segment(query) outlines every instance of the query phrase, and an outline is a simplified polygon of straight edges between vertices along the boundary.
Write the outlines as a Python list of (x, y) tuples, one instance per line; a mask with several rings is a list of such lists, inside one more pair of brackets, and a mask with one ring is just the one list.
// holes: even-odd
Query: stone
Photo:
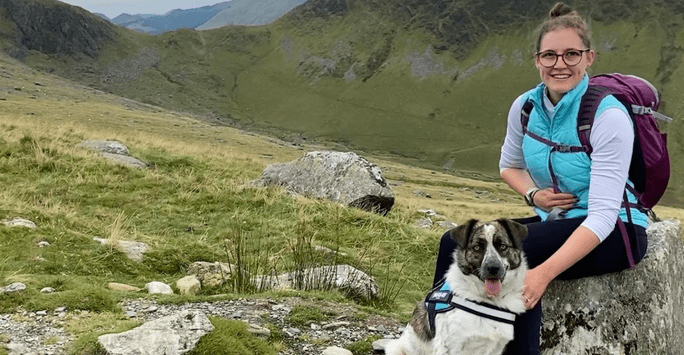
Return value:
[(360, 297), (366, 300), (371, 300), (377, 297), (379, 292), (379, 287), (374, 278), (359, 270), (349, 265), (337, 265), (335, 266), (325, 266), (316, 268), (312, 268), (286, 273), (276, 276), (259, 276), (251, 279), (252, 284), (259, 289), (263, 290), (272, 289), (330, 290), (331, 289), (338, 289), (354, 297)]
[(271, 335), (271, 331), (267, 328), (256, 325), (255, 324), (247, 323), (248, 328), (247, 329), (248, 332), (253, 335), (263, 339), (268, 339)]
[(123, 144), (117, 141), (97, 140), (88, 140), (80, 143), (76, 146), (88, 149), (98, 152), (104, 158), (117, 164), (137, 168), (147, 168), (148, 164), (134, 157), (130, 156), (127, 147)]
[(230, 279), (231, 273), (236, 267), (231, 264), (218, 262), (194, 262), (188, 266), (187, 275), (195, 275), (203, 287), (210, 287), (222, 285), (225, 282)]
[(269, 165), (262, 173), (260, 178), (252, 183), (256, 186), (282, 186), (292, 194), (315, 198), (326, 199), (352, 207), (355, 207), (385, 215), (390, 211), (394, 203), (394, 195), (388, 183), (382, 175), (380, 168), (353, 152), (313, 151), (289, 163)]
[(100, 140), (87, 140), (82, 142), (77, 145), (78, 147), (90, 149), (102, 153), (106, 153), (120, 155), (129, 155), (129, 151), (125, 145), (121, 143), (116, 141)]
[(26, 285), (22, 283), (18, 283), (17, 281), (17, 283), (13, 283), (4, 288), (4, 293), (12, 293), (24, 291), (26, 289)]
[(129, 292), (139, 292), (142, 290), (141, 289), (137, 287), (119, 283), (111, 282), (107, 284), (107, 287), (112, 290), (122, 291)]
[(11, 220), (4, 220), (0, 221), (0, 223), (1, 223), (8, 227), (23, 227), (31, 229), (36, 229), (37, 227), (35, 223), (29, 220), (18, 217), (16, 217)]
[(341, 327), (346, 327), (350, 325), (351, 323), (347, 321), (342, 321), (340, 322), (335, 322), (327, 324), (322, 326), (323, 329), (333, 329)]
[(51, 287), (45, 287), (40, 290), (40, 293), (54, 293), (55, 291), (55, 289)]
[(138, 262), (142, 261), (144, 253), (149, 249), (146, 243), (129, 241), (123, 240), (116, 240), (100, 238), (95, 237), (92, 239), (106, 246), (113, 246), (118, 250), (123, 253), (130, 259)]
[(445, 230), (450, 230), (457, 227), (459, 226), (455, 223), (450, 221), (438, 221), (437, 223), (439, 226)]
[(42, 248), (46, 247), (50, 245), (50, 243), (46, 241), (40, 241), (39, 243), (38, 241), (38, 245), (41, 249)]
[(684, 275), (684, 244), (680, 238), (680, 223), (674, 219), (651, 224), (647, 231), (649, 243), (645, 258), (638, 264), (635, 270), (626, 270), (618, 273), (567, 281), (557, 280), (550, 283), (543, 300), (542, 355), (566, 354), (672, 354), (680, 352), (684, 347), (684, 320), (681, 316), (684, 312), (684, 280), (679, 276)]
[(182, 354), (192, 351), (201, 337), (213, 331), (213, 326), (203, 312), (181, 311), (176, 314), (164, 317), (145, 323), (139, 327), (119, 334), (108, 334), (98, 337), (99, 344), (106, 350), (109, 355), (135, 355)]
[(416, 228), (425, 229), (425, 228), (429, 228), (433, 226), (433, 221), (428, 217), (423, 217), (425, 218), (421, 218), (415, 222), (414, 222), (413, 226)]
[(168, 285), (164, 283), (156, 281), (145, 284), (145, 287), (148, 291), (149, 294), (173, 294), (173, 292), (172, 288)]
[(326, 348), (323, 352), (322, 355), (352, 355), (354, 354), (350, 351), (346, 349), (334, 346)]
[(201, 288), (200, 282), (195, 275), (190, 275), (180, 279), (175, 283), (181, 295), (196, 295)]
[(122, 155), (107, 153), (100, 153), (101, 156), (112, 162), (117, 164), (135, 168), (142, 169), (147, 168), (148, 164), (134, 157), (126, 155)]

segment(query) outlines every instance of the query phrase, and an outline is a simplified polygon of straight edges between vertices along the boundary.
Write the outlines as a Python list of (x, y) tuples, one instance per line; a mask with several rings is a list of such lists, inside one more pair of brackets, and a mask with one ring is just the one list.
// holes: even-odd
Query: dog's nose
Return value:
[(501, 268), (500, 266), (496, 265), (487, 265), (486, 268), (487, 273), (490, 275), (496, 275), (500, 272)]

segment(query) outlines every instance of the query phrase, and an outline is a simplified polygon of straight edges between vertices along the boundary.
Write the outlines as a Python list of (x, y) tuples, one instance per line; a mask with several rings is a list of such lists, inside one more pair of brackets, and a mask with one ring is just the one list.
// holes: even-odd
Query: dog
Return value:
[(444, 281), (430, 292), (424, 301), (419, 301), (405, 330), (399, 338), (388, 343), (385, 349), (386, 355), (447, 355), (464, 354), (487, 355), (501, 354), (507, 343), (513, 339), (513, 323), (515, 316), (526, 311), (522, 298), (523, 279), (528, 268), (521, 245), (527, 234), (527, 227), (509, 219), (499, 219), (494, 221), (484, 222), (472, 220), (449, 231), (457, 246), (454, 252), (454, 261), (448, 270)]

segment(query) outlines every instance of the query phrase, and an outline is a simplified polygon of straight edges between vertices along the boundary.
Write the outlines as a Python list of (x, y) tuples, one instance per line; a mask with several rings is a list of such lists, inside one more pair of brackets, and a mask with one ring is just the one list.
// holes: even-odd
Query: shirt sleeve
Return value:
[(595, 119), (590, 136), (590, 140), (593, 150), (591, 154), (591, 165), (588, 207), (588, 215), (582, 225), (595, 233), (601, 242), (613, 231), (623, 199), (623, 195), (631, 161), (634, 137), (634, 133), (631, 120), (625, 112), (618, 108), (611, 108), (606, 110)]
[(509, 111), (507, 122), (507, 130), (503, 145), (502, 144), (499, 166), (500, 171), (509, 168), (525, 169), (526, 165), (523, 157), (522, 148), (523, 133), (522, 130), (521, 117), (522, 107), (521, 102), (522, 96), (519, 96), (513, 103)]

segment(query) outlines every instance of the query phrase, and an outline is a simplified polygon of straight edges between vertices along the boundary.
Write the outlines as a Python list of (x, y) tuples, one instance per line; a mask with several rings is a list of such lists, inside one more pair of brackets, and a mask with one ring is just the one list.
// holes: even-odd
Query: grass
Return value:
[(208, 317), (215, 329), (211, 333), (202, 337), (193, 350), (187, 354), (192, 355), (208, 354), (223, 355), (240, 355), (244, 354), (265, 355), (271, 355), (276, 353), (272, 346), (266, 341), (256, 338), (247, 332), (247, 326), (244, 322), (227, 320), (217, 317)]
[[(411, 227), (422, 209), (429, 208), (459, 224), (470, 218), (487, 219), (528, 215), (529, 210), (518, 196), (500, 182), (475, 180), (402, 164), (386, 155), (366, 155), (381, 167), (396, 196), (395, 208), (385, 217), (321, 201), (291, 197), (278, 188), (254, 189), (247, 184), (268, 164), (287, 161), (304, 154), (305, 149), (268, 138), (210, 124), (182, 114), (134, 102), (83, 87), (28, 68), (0, 53), (0, 65), (12, 74), (5, 85), (18, 88), (6, 94), (0, 124), (0, 220), (19, 216), (36, 222), (38, 229), (0, 227), (0, 285), (23, 281), (28, 289), (20, 294), (0, 295), (0, 312), (10, 312), (18, 307), (36, 311), (65, 306), (71, 311), (88, 310), (87, 316), (68, 319), (64, 328), (75, 336), (69, 351), (73, 354), (101, 354), (95, 339), (101, 334), (125, 331), (139, 324), (126, 318), (117, 305), (127, 294), (107, 290), (106, 283), (117, 282), (141, 287), (152, 280), (175, 284), (192, 261), (241, 261), (241, 280), (191, 296), (159, 296), (159, 302), (178, 302), (208, 301), (213, 294), (228, 293), (228, 298), (253, 296), (255, 289), (247, 286), (246, 277), (263, 272), (285, 272), (323, 263), (350, 263), (374, 275), (383, 292), (378, 302), (365, 305), (364, 310), (407, 318), (416, 302), (429, 287), (438, 240), (443, 231), (436, 227), (424, 230)], [(212, 324), (220, 330), (202, 340), (195, 354), (216, 354), (232, 347), (246, 353), (270, 354), (278, 345), (277, 331), (267, 345), (246, 335), (242, 325), (213, 317)], [(155, 168), (142, 170), (113, 165), (76, 145), (85, 139), (112, 139), (125, 143), (133, 155), (151, 164)], [(142, 262), (133, 262), (116, 249), (93, 242), (93, 237), (146, 242), (150, 247)], [(350, 303), (337, 292), (303, 291), (271, 291), (257, 295), (267, 297), (297, 296)], [(306, 323), (330, 316), (325, 313), (295, 308), (293, 321)], [(684, 219), (683, 210), (658, 206), (655, 211), (662, 217)], [(317, 244), (339, 252), (332, 260), (328, 255), (311, 251)], [(58, 291), (49, 295), (37, 292), (48, 285)], [(49, 241), (50, 247), (38, 248), (39, 241)], [(354, 346), (365, 349), (367, 341)]]

